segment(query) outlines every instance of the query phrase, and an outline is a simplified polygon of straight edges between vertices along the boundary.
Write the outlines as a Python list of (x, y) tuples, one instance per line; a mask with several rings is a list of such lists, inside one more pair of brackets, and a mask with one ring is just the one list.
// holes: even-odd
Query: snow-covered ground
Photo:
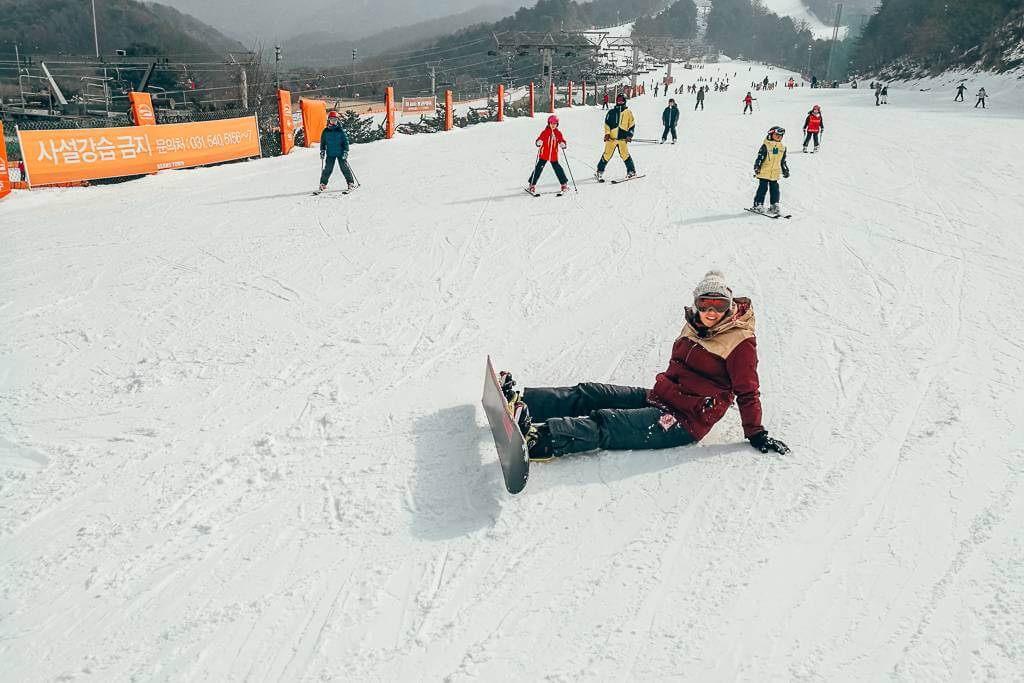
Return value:
[[(1023, 110), (974, 110), (943, 93), (890, 88), (890, 105), (877, 108), (868, 90), (759, 92), (756, 114), (741, 117), (741, 96), (766, 69), (735, 62), (674, 74), (681, 80), (735, 71), (730, 93), (711, 93), (702, 113), (683, 95), (679, 146), (633, 145), (642, 180), (614, 186), (586, 179), (601, 150), (601, 110), (560, 110), (579, 194), (531, 198), (522, 192), (542, 117), (356, 146), (351, 161), (364, 187), (353, 195), (309, 196), (320, 170), (316, 151), (218, 168), (164, 173), (124, 185), (17, 193), (0, 205), (0, 680), (95, 680), (1019, 680), (1024, 669), (1023, 323), (1014, 308), (1024, 273)], [(721, 267), (757, 310), (765, 425), (794, 448), (789, 457), (764, 456), (747, 446), (733, 410), (700, 445), (657, 452), (602, 452), (536, 465), (523, 495), (507, 496), (479, 402), (486, 353), (529, 385), (603, 381), (649, 386), (666, 361), (694, 283), (709, 267)], [(792, 177), (782, 183), (787, 222), (750, 215), (753, 158), (768, 126), (787, 126)], [(799, 128), (815, 101), (825, 110), (823, 152), (799, 154)], [(639, 137), (657, 136), (664, 99), (635, 99)]]
[[(761, 0), (762, 4), (770, 11), (780, 16), (789, 16), (796, 22), (806, 22), (809, 30), (819, 39), (830, 39), (833, 32), (833, 27), (823, 21), (813, 14), (801, 0)], [(840, 38), (845, 37), (847, 27), (840, 27)]]

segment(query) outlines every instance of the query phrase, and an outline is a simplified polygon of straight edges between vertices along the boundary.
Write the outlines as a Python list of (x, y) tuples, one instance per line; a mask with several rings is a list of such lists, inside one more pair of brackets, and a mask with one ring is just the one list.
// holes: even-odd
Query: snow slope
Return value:
[[(976, 111), (940, 93), (890, 89), (890, 106), (877, 108), (866, 89), (758, 93), (758, 112), (743, 118), (739, 99), (765, 69), (734, 62), (675, 74), (680, 79), (737, 71), (732, 92), (710, 93), (704, 113), (682, 96), (681, 145), (633, 147), (643, 180), (611, 187), (586, 179), (600, 151), (601, 111), (560, 110), (579, 195), (532, 198), (522, 192), (542, 120), (515, 120), (355, 147), (351, 160), (365, 187), (353, 195), (309, 196), (319, 168), (316, 153), (153, 176), (124, 185), (17, 193), (0, 208), (0, 680), (881, 680), (1019, 680), (1024, 669), (1024, 429), (1021, 422), (1024, 324), (1012, 308), (1024, 274), (1024, 197), (1017, 184), (1024, 147), (1022, 110)], [(788, 457), (763, 456), (744, 443), (734, 409), (700, 445), (657, 452), (602, 452), (535, 466), (524, 494), (507, 496), (479, 402), (486, 353), (530, 386), (592, 380), (649, 386), (664, 366), (695, 280), (717, 266), (757, 308), (765, 425), (794, 448)], [(827, 127), (821, 154), (792, 154), (782, 202), (795, 218), (777, 223), (744, 212), (754, 191), (751, 163), (768, 126), (784, 124), (791, 150), (811, 103), (821, 103)], [(635, 99), (639, 137), (657, 135), (664, 99)]]

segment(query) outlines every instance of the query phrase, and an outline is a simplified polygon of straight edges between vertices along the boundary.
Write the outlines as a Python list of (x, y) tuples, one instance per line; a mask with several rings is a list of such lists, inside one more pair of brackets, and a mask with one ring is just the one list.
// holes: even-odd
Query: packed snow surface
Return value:
[[(696, 71), (675, 68), (680, 83), (727, 72), (734, 86), (693, 113), (691, 94), (681, 100), (680, 145), (632, 145), (643, 180), (614, 186), (589, 179), (602, 146), (600, 109), (559, 110), (579, 193), (557, 198), (550, 168), (535, 199), (522, 192), (544, 116), (353, 147), (351, 161), (363, 187), (354, 194), (311, 196), (320, 169), (316, 151), (215, 168), (164, 173), (126, 184), (17, 193), (0, 204), (0, 669), (1, 680), (518, 680), (1019, 680), (1024, 667), (1024, 400), (1024, 326), (1016, 302), (1024, 277), (1023, 111), (991, 98), (987, 112), (951, 101), (953, 93), (890, 87), (888, 106), (877, 107), (867, 89), (759, 93), (754, 116), (740, 115), (747, 84), (766, 75), (782, 83), (788, 72), (733, 62)], [(649, 386), (666, 363), (695, 282), (714, 266), (756, 307), (765, 426), (793, 448), (789, 456), (761, 455), (744, 442), (735, 409), (698, 445), (662, 451), (598, 452), (535, 465), (523, 494), (506, 495), (480, 402), (486, 354), (526, 385), (568, 385), (585, 380)], [(787, 222), (751, 215), (752, 163), (766, 129), (786, 125), (792, 178), (781, 182)], [(800, 154), (800, 124), (813, 103), (822, 105), (826, 127), (820, 154)], [(634, 99), (638, 137), (657, 137), (664, 97)], [(625, 173), (615, 158), (609, 177)]]

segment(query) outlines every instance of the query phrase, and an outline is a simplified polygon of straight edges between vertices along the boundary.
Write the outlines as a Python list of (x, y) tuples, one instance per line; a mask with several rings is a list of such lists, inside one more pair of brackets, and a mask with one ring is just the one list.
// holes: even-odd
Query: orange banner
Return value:
[(136, 126), (157, 125), (151, 95), (145, 92), (133, 92), (129, 92), (129, 98), (131, 103), (133, 119)]
[(303, 122), (303, 127), (306, 147), (312, 147), (314, 143), (319, 143), (323, 131), (326, 126), (327, 120), (326, 105), (323, 101), (300, 99), (300, 106)]
[(160, 170), (192, 167), (245, 158), (262, 156), (256, 117), (245, 117), (204, 122), (135, 127), (115, 127), (111, 128), (17, 131), (30, 186), (37, 186), (86, 180), (155, 173)]
[(392, 139), (394, 135), (395, 124), (394, 123), (394, 111), (395, 105), (394, 94), (394, 90), (392, 86), (385, 87), (385, 108), (386, 112), (385, 135), (386, 139)]
[(502, 122), (504, 117), (504, 109), (505, 89), (504, 84), (498, 84), (497, 89), (497, 121)]
[(445, 131), (450, 131), (453, 127), (453, 109), (452, 94), (451, 90), (445, 90), (445, 122), (444, 127)]
[(8, 163), (4, 133), (3, 123), (0, 121), (0, 200), (10, 193), (12, 189), (11, 182), (9, 176)]
[(288, 154), (294, 146), (294, 122), (292, 111), (291, 95), (289, 91), (278, 89), (279, 118), (281, 134), (281, 149), (282, 155)]

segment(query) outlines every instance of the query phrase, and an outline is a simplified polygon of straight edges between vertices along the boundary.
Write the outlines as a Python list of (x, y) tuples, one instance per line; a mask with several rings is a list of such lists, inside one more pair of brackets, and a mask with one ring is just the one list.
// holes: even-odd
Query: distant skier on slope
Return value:
[(536, 184), (540, 177), (546, 163), (550, 163), (561, 185), (559, 193), (564, 193), (568, 188), (566, 175), (559, 162), (558, 158), (559, 150), (565, 148), (567, 143), (559, 128), (559, 120), (557, 116), (551, 114), (547, 120), (547, 126), (540, 134), (536, 140), (536, 145), (539, 149), (536, 165), (530, 176), (528, 191), (532, 194), (536, 194)]
[(766, 194), (770, 191), (770, 198), (771, 204), (767, 214), (774, 216), (780, 215), (779, 203), (780, 199), (779, 177), (789, 178), (789, 170), (786, 159), (786, 146), (781, 142), (786, 130), (780, 126), (774, 126), (768, 131), (766, 139), (761, 146), (754, 164), (754, 176), (760, 181), (755, 196), (752, 210), (760, 213), (764, 212), (763, 206)]
[(745, 114), (749, 111), (752, 115), (753, 111), (753, 107), (752, 102), (757, 98), (753, 98), (751, 93), (749, 90), (747, 94), (743, 100), (744, 104), (743, 114)]
[(652, 389), (596, 383), (581, 383), (571, 387), (517, 389), (510, 373), (501, 372), (502, 390), (518, 418), (519, 426), (527, 441), (530, 461), (541, 461), (591, 450), (649, 449), (672, 448), (700, 441), (724, 415), (735, 400), (738, 405), (744, 434), (751, 446), (765, 454), (771, 451), (784, 455), (790, 451), (786, 443), (771, 437), (763, 425), (757, 369), (758, 362), (752, 305), (749, 298), (734, 298), (722, 272), (710, 270), (693, 290), (693, 307), (685, 308), (685, 325), (673, 345), (667, 370), (657, 375)]
[(883, 85), (880, 92), (881, 104), (887, 104), (888, 89), (887, 85)]
[(696, 101), (694, 110), (695, 112), (699, 106), (702, 111), (704, 109), (704, 105), (705, 91), (703, 86), (698, 86), (696, 93)]
[(987, 108), (986, 107), (985, 103), (987, 96), (987, 94), (984, 88), (985, 87), (981, 87), (977, 95), (977, 101), (974, 107), (976, 109), (980, 104), (983, 109)]
[(677, 132), (676, 128), (679, 120), (679, 111), (674, 98), (670, 98), (668, 102), (668, 106), (663, 110), (662, 119), (664, 127), (661, 143), (665, 143), (670, 132), (672, 139), (672, 144), (675, 144), (677, 140)]
[(347, 183), (347, 192), (356, 188), (354, 176), (347, 160), (350, 144), (347, 134), (340, 124), (340, 117), (337, 111), (331, 110), (328, 115), (326, 127), (321, 134), (320, 147), (320, 156), (324, 163), (320, 179), (319, 192), (325, 191), (336, 161)]
[(603, 172), (617, 149), (627, 169), (627, 179), (636, 176), (635, 165), (629, 151), (628, 145), (632, 140), (635, 128), (635, 121), (632, 111), (627, 108), (627, 99), (622, 93), (616, 96), (616, 105), (606, 113), (604, 124), (604, 139), (605, 145), (604, 152), (597, 165), (596, 176), (599, 181), (603, 181)]
[(819, 148), (819, 135), (823, 133), (824, 127), (820, 106), (816, 104), (808, 114), (803, 125), (803, 130), (805, 134), (802, 151), (806, 154), (808, 145), (813, 136), (814, 147), (812, 152), (817, 152)]

